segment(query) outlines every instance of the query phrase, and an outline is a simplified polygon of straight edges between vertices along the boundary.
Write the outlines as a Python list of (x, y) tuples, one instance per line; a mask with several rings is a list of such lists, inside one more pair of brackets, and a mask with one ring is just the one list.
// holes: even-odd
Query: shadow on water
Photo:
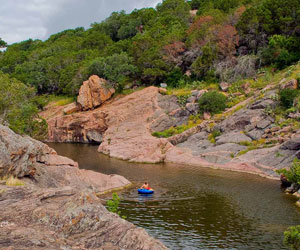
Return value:
[(153, 236), (161, 240), (167, 246), (172, 249), (285, 249), (282, 244), (283, 232), (288, 226), (300, 224), (300, 212), (294, 204), (296, 199), (281, 192), (279, 182), (248, 174), (172, 164), (135, 164), (110, 158), (101, 154), (97, 153), (97, 146), (74, 144), (48, 144), (60, 154), (67, 156), (78, 162), (81, 168), (97, 171), (107, 174), (119, 174), (140, 185), (143, 181), (147, 180), (156, 192), (152, 195), (139, 195), (135, 188), (123, 191), (120, 195), (122, 199), (120, 206), (121, 213), (126, 216), (128, 221), (144, 228)]

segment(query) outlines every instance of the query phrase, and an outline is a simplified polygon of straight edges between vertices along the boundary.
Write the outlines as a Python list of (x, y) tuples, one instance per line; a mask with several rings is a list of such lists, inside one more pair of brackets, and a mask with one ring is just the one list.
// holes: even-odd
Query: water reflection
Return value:
[(127, 220), (146, 229), (150, 234), (159, 239), (172, 249), (284, 249), (282, 242), (282, 233), (288, 226), (300, 224), (299, 210), (294, 205), (295, 199), (282, 193), (278, 182), (247, 174), (193, 167), (181, 166), (174, 164), (160, 164), (156, 165), (134, 164), (106, 157), (96, 152), (97, 146), (74, 144), (49, 144), (58, 151), (58, 153), (69, 157), (79, 162), (81, 168), (89, 169), (108, 174), (118, 174), (123, 175), (139, 187), (143, 181), (148, 181), (155, 190), (154, 194), (150, 196), (139, 195), (134, 187), (121, 193), (122, 201), (120, 209), (123, 215), (127, 216)]

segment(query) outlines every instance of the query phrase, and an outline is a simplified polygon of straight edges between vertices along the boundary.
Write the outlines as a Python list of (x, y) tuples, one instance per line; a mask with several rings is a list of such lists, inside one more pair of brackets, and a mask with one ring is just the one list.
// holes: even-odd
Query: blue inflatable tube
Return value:
[(141, 194), (153, 194), (154, 192), (154, 190), (142, 189), (138, 189), (138, 193)]

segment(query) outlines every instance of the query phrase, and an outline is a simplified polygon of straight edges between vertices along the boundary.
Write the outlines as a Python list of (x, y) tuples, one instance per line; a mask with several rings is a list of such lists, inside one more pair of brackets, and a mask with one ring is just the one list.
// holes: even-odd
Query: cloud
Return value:
[(81, 27), (88, 28), (92, 22), (100, 22), (106, 18), (114, 11), (125, 10), (128, 14), (134, 9), (138, 9), (146, 7), (155, 7), (161, 0), (84, 0), (86, 1), (78, 0), (21, 0), (0, 0), (0, 14), (1, 18), (0, 23), (0, 37), (8, 43), (10, 44), (31, 38), (34, 39), (47, 39), (50, 35), (66, 29)]

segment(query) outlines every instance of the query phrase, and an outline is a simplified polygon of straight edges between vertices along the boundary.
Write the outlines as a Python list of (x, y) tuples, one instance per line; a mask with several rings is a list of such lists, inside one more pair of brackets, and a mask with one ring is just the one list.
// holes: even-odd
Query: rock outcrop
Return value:
[(111, 97), (115, 92), (114, 88), (110, 88), (106, 80), (98, 77), (97, 75), (93, 75), (88, 80), (84, 82), (79, 91), (79, 94), (77, 99), (77, 103), (81, 106), (82, 110), (86, 110), (93, 109), (99, 106)]
[(111, 176), (87, 170), (82, 170), (78, 168), (78, 164), (70, 159), (59, 155), (51, 148), (45, 144), (33, 139), (29, 137), (23, 137), (14, 133), (7, 127), (0, 125), (0, 177), (11, 176), (22, 178), (29, 183), (33, 183), (39, 187), (48, 188), (57, 188), (67, 186), (83, 189), (93, 189), (94, 192), (101, 192), (125, 186), (131, 183), (122, 176), (112, 175)]
[(96, 109), (64, 116), (63, 114), (52, 116), (48, 119), (46, 117), (48, 123), (49, 141), (60, 142), (71, 142), (96, 143), (100, 144), (99, 151), (124, 160), (155, 163), (163, 161), (166, 149), (172, 145), (165, 139), (154, 138), (151, 134), (153, 132), (162, 131), (172, 126), (177, 126), (186, 122), (189, 118), (190, 112), (180, 107), (175, 96), (161, 95), (156, 87), (149, 87), (131, 94), (113, 102), (107, 103)]
[(46, 145), (28, 137), (23, 137), (15, 134), (9, 129), (0, 125), (0, 177), (14, 176), (20, 178), (24, 186), (8, 186), (5, 181), (0, 181), (0, 249), (146, 249), (166, 249), (160, 242), (150, 237), (145, 231), (122, 219), (118, 216), (107, 211), (95, 193), (118, 187), (122, 187), (130, 183), (124, 178), (116, 175), (109, 176), (91, 171), (78, 169), (77, 163), (65, 157), (57, 155), (55, 151)]
[[(270, 91), (266, 93), (264, 98), (251, 102), (243, 108), (239, 110), (214, 126), (214, 130), (221, 131), (221, 135), (215, 138), (215, 143), (211, 143), (207, 138), (211, 129), (208, 123), (203, 123), (168, 140), (176, 146), (167, 151), (165, 161), (170, 162), (218, 168), (222, 169), (254, 173), (259, 175), (279, 179), (274, 170), (283, 168), (289, 166), (295, 157), (300, 156), (299, 136), (292, 137), (288, 127), (281, 128), (274, 125), (274, 119), (265, 112), (266, 108), (272, 108), (276, 107), (276, 102), (274, 98), (274, 91)], [(262, 140), (266, 145), (253, 150), (256, 146), (258, 140)]]
[[(129, 161), (155, 163), (160, 162), (169, 162), (192, 165), (212, 167), (253, 173), (274, 178), (278, 176), (273, 170), (289, 166), (294, 157), (300, 155), (297, 149), (279, 147), (283, 143), (290, 140), (291, 134), (288, 127), (281, 128), (274, 125), (274, 118), (264, 111), (274, 109), (278, 104), (275, 97), (276, 92), (268, 86), (264, 90), (264, 97), (251, 97), (224, 113), (225, 118), (219, 121), (214, 121), (209, 117), (200, 124), (182, 133), (166, 139), (162, 138), (156, 138), (150, 135), (154, 132), (161, 132), (173, 126), (178, 126), (186, 123), (191, 115), (197, 114), (199, 98), (204, 94), (204, 90), (192, 91), (186, 105), (181, 105), (175, 96), (159, 94), (159, 89), (155, 87), (149, 87), (108, 103), (94, 110), (66, 116), (56, 116), (48, 120), (49, 128), (49, 140), (54, 141), (65, 141), (100, 142), (99, 151), (114, 157)], [(209, 136), (212, 130), (220, 131), (221, 135), (215, 138), (215, 143), (210, 142)], [(267, 149), (256, 145), (262, 142)], [(99, 131), (94, 134), (93, 130)]]
[(106, 119), (107, 115), (106, 113), (98, 110), (92, 110), (84, 113), (80, 113), (80, 112), (68, 115), (65, 115), (62, 113), (48, 119), (46, 117), (48, 124), (48, 141), (57, 142), (67, 142), (90, 143), (96, 143), (100, 144), (102, 141), (102, 135), (107, 129)]

